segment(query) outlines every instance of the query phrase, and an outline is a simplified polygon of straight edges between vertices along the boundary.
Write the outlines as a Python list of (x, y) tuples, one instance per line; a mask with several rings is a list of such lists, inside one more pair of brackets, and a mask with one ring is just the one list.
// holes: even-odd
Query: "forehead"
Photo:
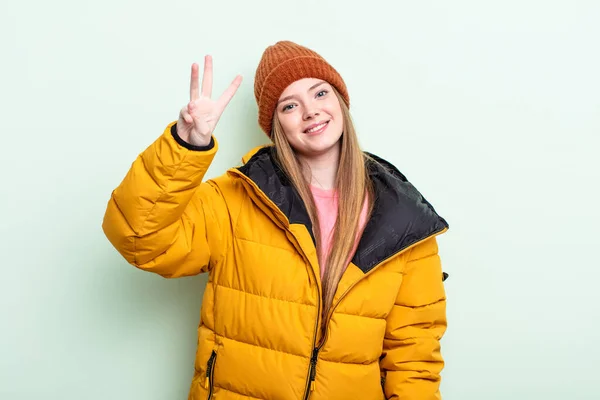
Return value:
[(324, 84), (329, 85), (326, 81), (316, 78), (304, 78), (294, 82), (284, 89), (284, 90), (280, 96), (280, 99), (284, 97), (296, 94), (306, 93), (312, 87), (316, 85), (324, 82)]

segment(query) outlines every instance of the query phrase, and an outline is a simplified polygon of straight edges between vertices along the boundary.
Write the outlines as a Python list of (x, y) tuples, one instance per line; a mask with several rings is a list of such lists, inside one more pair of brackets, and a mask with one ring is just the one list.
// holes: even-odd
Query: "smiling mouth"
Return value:
[(322, 130), (328, 125), (329, 121), (325, 121), (325, 122), (304, 131), (304, 133), (309, 134), (318, 132)]

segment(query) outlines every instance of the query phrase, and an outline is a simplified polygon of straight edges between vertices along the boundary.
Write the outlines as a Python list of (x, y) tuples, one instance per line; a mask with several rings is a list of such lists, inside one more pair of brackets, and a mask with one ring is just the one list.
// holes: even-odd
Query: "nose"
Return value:
[(318, 116), (320, 115), (318, 111), (313, 109), (309, 110), (307, 109), (304, 115), (304, 120), (308, 120), (313, 119)]

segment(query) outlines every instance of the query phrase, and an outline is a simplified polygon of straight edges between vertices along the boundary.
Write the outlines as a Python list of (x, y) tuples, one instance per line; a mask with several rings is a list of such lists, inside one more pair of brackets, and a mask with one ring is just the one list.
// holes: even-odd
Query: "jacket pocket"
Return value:
[(214, 384), (214, 369), (216, 361), (217, 355), (216, 350), (213, 350), (207, 364), (204, 388), (208, 390), (207, 400), (211, 400), (213, 394)]

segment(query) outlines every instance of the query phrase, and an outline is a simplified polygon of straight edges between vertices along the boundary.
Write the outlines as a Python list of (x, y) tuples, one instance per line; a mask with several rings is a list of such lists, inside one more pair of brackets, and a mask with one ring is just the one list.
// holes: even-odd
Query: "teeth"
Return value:
[(326, 122), (324, 123), (323, 123), (315, 127), (308, 130), (307, 129), (307, 133), (311, 133), (317, 131), (323, 127), (328, 123)]

